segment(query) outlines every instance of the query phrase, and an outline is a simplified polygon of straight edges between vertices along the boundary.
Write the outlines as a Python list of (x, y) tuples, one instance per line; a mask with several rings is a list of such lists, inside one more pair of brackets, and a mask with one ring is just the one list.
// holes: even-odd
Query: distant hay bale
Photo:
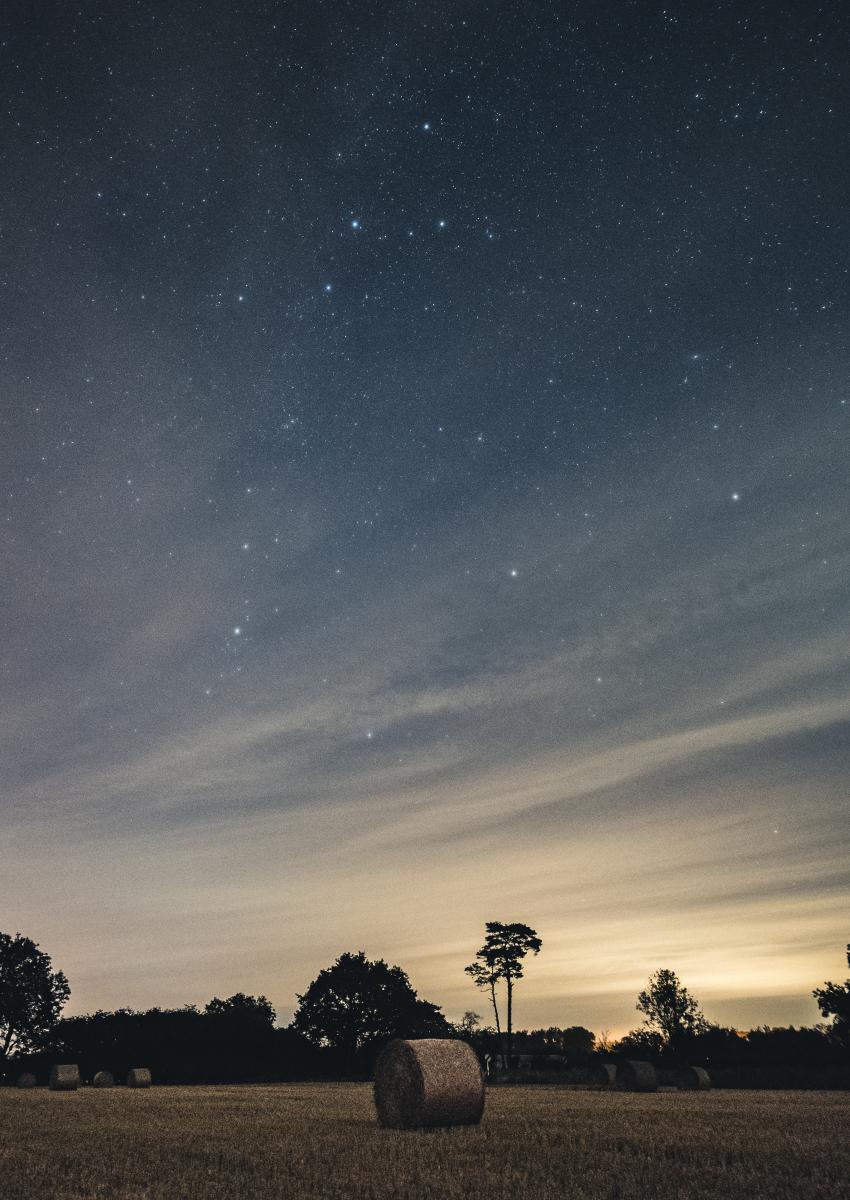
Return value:
[(16, 1087), (23, 1089), (29, 1089), (35, 1087), (37, 1082), (35, 1074), (24, 1072), (18, 1078), (16, 1082)]
[(616, 1064), (612, 1063), (597, 1063), (590, 1067), (588, 1074), (588, 1081), (592, 1086), (601, 1087), (611, 1087), (615, 1084), (617, 1071)]
[(96, 1088), (109, 1088), (114, 1086), (114, 1078), (111, 1072), (102, 1070), (96, 1073), (92, 1080), (92, 1086)]
[(134, 1088), (149, 1088), (152, 1083), (151, 1071), (144, 1066), (143, 1068), (133, 1068), (128, 1073), (126, 1081), (127, 1087)]
[(393, 1040), (385, 1047), (376, 1064), (374, 1083), (374, 1099), (380, 1124), (387, 1128), (410, 1129), (479, 1124), (484, 1110), (484, 1082), (478, 1058), (466, 1042), (450, 1039)]
[(49, 1080), (49, 1089), (59, 1091), (69, 1091), (76, 1090), (80, 1084), (80, 1072), (77, 1064), (57, 1064), (52, 1067)]
[(711, 1089), (712, 1085), (710, 1076), (706, 1068), (695, 1066), (688, 1066), (679, 1071), (677, 1078), (677, 1085), (682, 1090), (695, 1090), (706, 1091)]
[(658, 1087), (656, 1072), (652, 1064), (642, 1061), (629, 1060), (620, 1064), (616, 1074), (616, 1084), (622, 1090), (638, 1092), (656, 1092)]

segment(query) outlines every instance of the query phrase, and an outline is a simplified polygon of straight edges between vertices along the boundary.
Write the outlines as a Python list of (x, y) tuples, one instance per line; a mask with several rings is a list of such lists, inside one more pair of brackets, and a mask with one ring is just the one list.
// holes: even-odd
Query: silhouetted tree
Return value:
[(452, 1030), (438, 1006), (419, 999), (405, 972), (399, 966), (389, 966), (384, 960), (370, 961), (363, 951), (342, 954), (331, 967), (322, 970), (303, 995), (298, 996), (299, 1005), (291, 1026), (318, 1046), (328, 1046), (337, 1051), (346, 1069), (352, 1069), (365, 1052), (371, 1052), (384, 1042), (394, 1037), (451, 1036)]
[(210, 1017), (251, 1021), (261, 1026), (274, 1027), (276, 1013), (269, 1000), (263, 995), (255, 997), (241, 993), (237, 993), (225, 1000), (214, 997), (205, 1007), (205, 1013)]
[(273, 1026), (274, 1012), (266, 998), (238, 994), (227, 1000), (213, 999), (201, 1013), (194, 1005), (172, 1010), (155, 1008), (142, 1012), (127, 1009), (76, 1016), (59, 1020), (50, 1040), (50, 1057), (79, 1062), (84, 1079), (90, 1077), (96, 1070), (105, 1069), (121, 1078), (131, 1066), (142, 1064), (150, 1067), (156, 1082), (215, 1083), (270, 1080), (309, 1069), (309, 1056), (302, 1053), (298, 1037), (281, 1038)]
[(496, 982), (503, 979), (506, 985), (507, 1055), (512, 1054), (512, 1021), (513, 989), (517, 980), (523, 978), (523, 960), (529, 953), (538, 954), (543, 942), (532, 928), (521, 923), (486, 922), (485, 942), (476, 955), (476, 961), (464, 970), (475, 980), (477, 986), (490, 988), (498, 1029), (499, 1025), (495, 993)]
[(30, 939), (18, 933), (14, 936), (0, 932), (0, 1065), (13, 1053), (37, 1049), (56, 1024), (60, 1013), (70, 994), (70, 989), (66, 977), (61, 971), (53, 972), (51, 959)]
[(647, 1026), (661, 1035), (665, 1048), (677, 1053), (681, 1051), (688, 1039), (704, 1031), (708, 1025), (695, 1000), (680, 982), (675, 972), (668, 969), (659, 969), (650, 977), (647, 988), (639, 994), (636, 1006), (645, 1016)]
[(561, 1031), (560, 1045), (564, 1053), (574, 1062), (585, 1062), (593, 1052), (595, 1047), (595, 1035), (591, 1030), (580, 1026), (572, 1026)]
[(477, 960), (463, 969), (472, 978), (476, 986), (489, 992), (494, 1013), (497, 1036), (503, 1059), (503, 1065), (506, 1067), (504, 1047), (502, 1043), (502, 1031), (496, 993), (496, 985), (500, 977), (491, 956), (482, 948), (477, 955)]
[(661, 1057), (666, 1047), (665, 1039), (659, 1031), (647, 1028), (642, 1028), (631, 1031), (609, 1046), (609, 1050), (614, 1053), (635, 1058), (657, 1059)]
[[(828, 981), (820, 988), (814, 990), (813, 995), (817, 1002), (821, 1013), (825, 1017), (832, 1017), (832, 1034), (843, 1043), (850, 1044), (850, 979), (843, 984), (836, 984)], [(850, 967), (850, 943), (847, 947), (847, 960)]]
[(454, 1027), (459, 1037), (466, 1038), (471, 1038), (477, 1033), (480, 1027), (480, 1014), (467, 1009), (460, 1021), (456, 1023)]

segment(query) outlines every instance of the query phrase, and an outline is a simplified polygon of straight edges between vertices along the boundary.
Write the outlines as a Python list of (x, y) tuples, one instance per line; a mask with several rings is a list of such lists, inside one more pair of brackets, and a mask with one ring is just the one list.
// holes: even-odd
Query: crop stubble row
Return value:
[(850, 1097), (847, 1093), (743, 1092), (638, 1095), (540, 1087), (490, 1089), (482, 1125), (419, 1134), (378, 1128), (368, 1084), (162, 1088), (143, 1093), (82, 1091), (68, 1094), (0, 1090), (0, 1168), (4, 1200), (279, 1200), (327, 1200), (343, 1196), (352, 1200), (458, 1200), (475, 1195), (500, 1200), (526, 1195), (537, 1200), (643, 1199), (711, 1196), (720, 1200), (806, 1200), (847, 1200), (850, 1175)]

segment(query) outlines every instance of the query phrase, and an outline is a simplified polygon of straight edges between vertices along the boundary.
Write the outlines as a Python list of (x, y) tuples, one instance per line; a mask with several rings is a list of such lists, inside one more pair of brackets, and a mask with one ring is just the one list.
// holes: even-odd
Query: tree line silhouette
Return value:
[(67, 979), (29, 937), (0, 933), (0, 1077), (11, 1083), (25, 1069), (44, 1079), (54, 1061), (77, 1061), (85, 1080), (101, 1069), (123, 1078), (130, 1066), (146, 1063), (159, 1083), (210, 1083), (368, 1077), (381, 1048), (393, 1037), (461, 1037), (469, 1042), (498, 1079), (577, 1079), (595, 1059), (645, 1058), (663, 1070), (686, 1062), (709, 1067), (716, 1083), (729, 1086), (850, 1086), (850, 983), (826, 983), (813, 994), (827, 1023), (807, 1028), (757, 1028), (745, 1034), (710, 1023), (672, 969), (656, 970), (636, 1000), (644, 1024), (616, 1042), (580, 1026), (513, 1030), (513, 995), (528, 955), (538, 955), (543, 942), (529, 925), (487, 922), (484, 942), (465, 972), (492, 1002), (494, 1025), (482, 1025), (480, 1015), (469, 1010), (459, 1022), (449, 1022), (438, 1005), (419, 998), (403, 968), (367, 958), (364, 951), (343, 954), (309, 984), (288, 1027), (275, 1027), (276, 1014), (268, 998), (237, 993), (226, 999), (214, 997), (200, 1010), (195, 1004), (176, 1009), (120, 1010), (68, 1017), (60, 1014), (71, 993)]

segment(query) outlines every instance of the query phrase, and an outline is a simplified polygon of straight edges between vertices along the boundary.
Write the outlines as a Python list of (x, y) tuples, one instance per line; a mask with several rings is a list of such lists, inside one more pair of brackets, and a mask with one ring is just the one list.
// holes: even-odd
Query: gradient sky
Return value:
[(0, 450), (3, 484), (0, 677), (0, 927), (34, 936), (72, 982), (71, 1010), (192, 1003), (240, 990), (267, 993), (285, 1021), (307, 983), (342, 951), (362, 949), (405, 967), (418, 991), (453, 1017), (486, 1005), (464, 974), (490, 918), (531, 923), (545, 943), (517, 994), (515, 1021), (622, 1031), (639, 1023), (633, 1001), (652, 970), (673, 967), (713, 1019), (741, 1027), (816, 1020), (811, 988), (846, 973), (843, 949), (850, 936), (850, 587), (848, 18), (836, 5), (746, 3), (255, 3), (9, 4), (1, 24)]

